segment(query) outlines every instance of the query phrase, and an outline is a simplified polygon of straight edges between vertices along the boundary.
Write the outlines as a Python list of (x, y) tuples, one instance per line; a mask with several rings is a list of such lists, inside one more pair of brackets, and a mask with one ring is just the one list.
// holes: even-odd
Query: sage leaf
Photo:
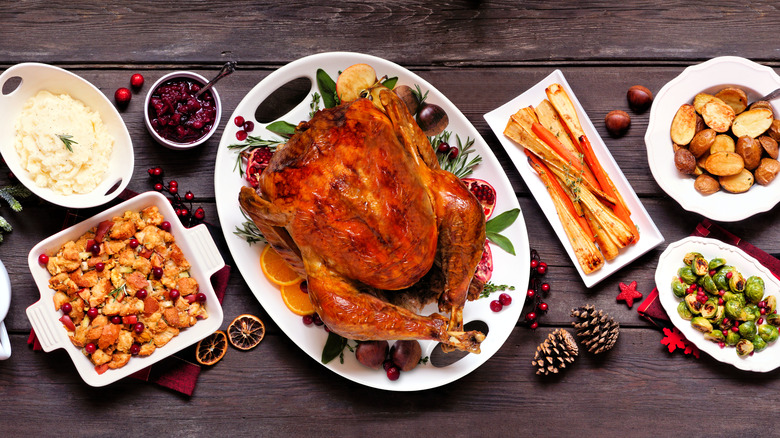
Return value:
[(329, 332), (328, 338), (325, 345), (323, 349), (321, 361), (324, 364), (326, 364), (340, 355), (347, 344), (347, 339), (342, 337), (334, 332)]
[(520, 210), (516, 208), (502, 213), (490, 220), (486, 224), (486, 232), (491, 233), (497, 233), (504, 230), (514, 223), (519, 215)]
[(382, 86), (383, 85), (389, 89), (393, 89), (398, 81), (398, 77), (392, 77), (382, 82)]
[(290, 123), (283, 121), (276, 121), (266, 126), (266, 129), (274, 133), (288, 137), (293, 135), (295, 131), (296, 126)]
[(318, 69), (316, 73), (317, 84), (321, 94), (325, 108), (332, 108), (338, 104), (338, 98), (336, 94), (336, 84), (330, 76), (322, 69)]
[(486, 232), (486, 238), (507, 252), (513, 255), (516, 255), (512, 242), (506, 237), (500, 234), (493, 232)]

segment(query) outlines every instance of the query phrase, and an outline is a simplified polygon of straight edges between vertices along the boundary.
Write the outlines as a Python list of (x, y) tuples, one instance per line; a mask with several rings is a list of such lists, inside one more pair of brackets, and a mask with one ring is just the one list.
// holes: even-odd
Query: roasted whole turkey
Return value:
[[(354, 340), (389, 340), (412, 339), (440, 341), (447, 350), (457, 349), (478, 353), (485, 335), (477, 331), (463, 331), (463, 309), (485, 241), (485, 216), (479, 202), (456, 176), (441, 169), (431, 145), (401, 100), (391, 91), (385, 89), (378, 93), (384, 112), (367, 99), (362, 98), (320, 111), (309, 121), (300, 124), (288, 142), (276, 152), (260, 177), (257, 189), (242, 187), (239, 198), (240, 204), (273, 246), (307, 281), (309, 296), (320, 317), (333, 332)], [(420, 315), (397, 301), (397, 296), (412, 294), (437, 298), (441, 314)]]

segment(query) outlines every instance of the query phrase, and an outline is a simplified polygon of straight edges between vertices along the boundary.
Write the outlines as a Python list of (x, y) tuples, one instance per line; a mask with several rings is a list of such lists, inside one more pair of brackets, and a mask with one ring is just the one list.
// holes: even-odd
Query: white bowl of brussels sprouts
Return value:
[(780, 281), (753, 257), (736, 247), (717, 240), (701, 237), (688, 237), (669, 245), (659, 258), (655, 279), (660, 301), (671, 321), (696, 347), (718, 360), (744, 370), (759, 372), (768, 372), (780, 367), (780, 348), (777, 341), (780, 318), (777, 313), (777, 296), (780, 291)]

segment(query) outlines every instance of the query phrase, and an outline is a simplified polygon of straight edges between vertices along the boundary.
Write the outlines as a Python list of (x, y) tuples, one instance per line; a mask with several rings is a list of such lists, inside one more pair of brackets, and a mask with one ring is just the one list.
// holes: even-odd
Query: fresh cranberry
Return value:
[(437, 149), (437, 152), (444, 154), (446, 154), (450, 152), (450, 145), (446, 142), (442, 141), (439, 145)]
[(131, 99), (132, 95), (129, 89), (124, 87), (116, 89), (114, 97), (117, 105), (122, 106), (127, 105)]
[(61, 306), (61, 310), (62, 310), (64, 314), (69, 314), (72, 310), (72, 306), (71, 304), (66, 302)]
[(543, 302), (541, 302), (538, 307), (540, 311), (545, 312), (547, 311), (549, 307), (547, 303)]
[(100, 253), (100, 246), (99, 244), (95, 242), (89, 247), (89, 251), (94, 255), (92, 256), (98, 256)]
[(550, 291), (550, 285), (547, 283), (542, 283), (541, 288), (542, 291), (546, 293)]
[(531, 270), (532, 269), (536, 269), (538, 267), (539, 263), (536, 259), (532, 259), (530, 263)]
[(164, 221), (160, 224), (160, 228), (165, 231), (168, 232), (170, 232), (171, 228), (171, 223), (168, 221)]
[(390, 368), (394, 366), (393, 362), (390, 360), (385, 360), (382, 365), (383, 365), (383, 369), (386, 371)]
[(234, 123), (237, 127), (241, 127), (244, 125), (245, 121), (245, 119), (241, 116), (236, 116), (234, 119)]
[(143, 86), (144, 82), (144, 77), (140, 74), (133, 74), (131, 77), (130, 82), (131, 86), (135, 89), (139, 89)]
[(140, 244), (140, 242), (135, 238), (131, 238), (128, 243), (129, 246), (133, 249), (137, 248)]
[(494, 300), (490, 302), (490, 309), (494, 312), (498, 312), (502, 310), (504, 308), (503, 307), (502, 303), (498, 300)]
[(89, 308), (87, 312), (87, 316), (91, 319), (93, 319), (97, 317), (99, 313), (98, 309), (94, 307), (90, 308)]
[(9, 171), (7, 175), (9, 179), (13, 181), (17, 180), (17, 179), (14, 173)]
[(240, 130), (236, 132), (236, 137), (238, 141), (242, 141), (246, 140), (247, 136), (247, 132), (243, 130)]
[(251, 121), (246, 121), (243, 125), (243, 129), (248, 133), (253, 131), (254, 127), (254, 123)]
[(122, 323), (122, 319), (120, 316), (116, 315), (110, 318), (110, 322), (113, 324), (120, 324)]
[(91, 342), (85, 345), (85, 351), (90, 355), (96, 352), (97, 348), (97, 346), (93, 343)]
[(545, 262), (541, 262), (537, 268), (537, 272), (541, 275), (545, 275), (547, 271), (548, 266), (547, 265)]
[(155, 267), (152, 269), (152, 273), (154, 277), (154, 278), (158, 280), (162, 278), (163, 274), (163, 269), (160, 267)]
[(536, 292), (535, 293), (534, 289), (528, 289), (527, 293), (527, 297), (529, 298), (533, 298), (535, 296)]
[(309, 326), (314, 322), (312, 315), (305, 315), (302, 317), (302, 321), (304, 325)]
[(322, 321), (320, 316), (319, 315), (315, 313), (314, 315), (313, 313), (313, 323), (317, 326), (321, 326), (323, 325), (323, 321)]
[(97, 262), (94, 266), (96, 271), (98, 272), (102, 272), (105, 268), (105, 264), (102, 262)]
[(205, 218), (205, 211), (202, 207), (198, 207), (195, 211), (194, 213), (194, 217), (197, 219), (201, 220)]
[(133, 343), (130, 348), (129, 351), (131, 355), (137, 355), (140, 353), (141, 345), (140, 343)]
[(158, 191), (162, 191), (164, 186), (163, 185), (162, 183), (156, 183), (154, 186), (154, 190), (160, 192)]
[(510, 295), (505, 293), (501, 293), (499, 297), (499, 301), (503, 306), (507, 306), (511, 304), (512, 303), (512, 299)]
[(308, 286), (306, 281), (304, 281), (300, 283), (299, 287), (302, 292), (308, 294)]
[(44, 254), (40, 254), (38, 258), (39, 265), (40, 264), (44, 265), (48, 264), (49, 259), (48, 255)]
[(146, 289), (141, 289), (137, 291), (136, 292), (135, 297), (141, 300), (147, 298), (148, 294), (148, 293)]
[(172, 301), (176, 301), (179, 297), (180, 296), (180, 292), (176, 289), (171, 289), (169, 292), (169, 297)]
[(206, 295), (204, 293), (200, 292), (195, 295), (196, 302), (205, 302), (207, 299)]
[(760, 308), (766, 307), (766, 301), (759, 301), (761, 302), (757, 303), (757, 306)]
[(330, 333), (331, 331), (327, 325), (323, 325), (323, 329), (327, 332)]
[(134, 329), (135, 333), (140, 334), (145, 330), (145, 327), (143, 323), (139, 322), (133, 326), (133, 331)]
[(400, 371), (397, 367), (393, 366), (392, 366), (386, 371), (387, 377), (388, 379), (392, 381), (398, 380), (400, 376)]
[(457, 158), (459, 154), (459, 149), (456, 147), (451, 147), (450, 152), (449, 150), (448, 156), (450, 160), (453, 160)]
[(526, 314), (525, 317), (527, 320), (532, 321), (536, 319), (537, 317), (536, 313), (532, 312), (530, 312)]
[(192, 201), (194, 199), (194, 195), (191, 191), (187, 191), (184, 196), (184, 199), (188, 201)]
[(530, 328), (536, 330), (534, 329), (538, 328), (538, 323), (539, 322), (535, 321), (530, 324)]

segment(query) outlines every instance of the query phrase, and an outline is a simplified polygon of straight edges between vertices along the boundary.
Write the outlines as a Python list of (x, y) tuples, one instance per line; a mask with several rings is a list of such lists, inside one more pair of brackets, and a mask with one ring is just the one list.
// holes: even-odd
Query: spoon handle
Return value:
[(758, 99), (757, 101), (769, 101), (776, 98), (780, 95), (780, 88), (778, 88), (770, 93)]
[(217, 75), (195, 94), (196, 99), (212, 87), (221, 79), (227, 76), (235, 71), (236, 63), (235, 61), (230, 61), (225, 64)]

